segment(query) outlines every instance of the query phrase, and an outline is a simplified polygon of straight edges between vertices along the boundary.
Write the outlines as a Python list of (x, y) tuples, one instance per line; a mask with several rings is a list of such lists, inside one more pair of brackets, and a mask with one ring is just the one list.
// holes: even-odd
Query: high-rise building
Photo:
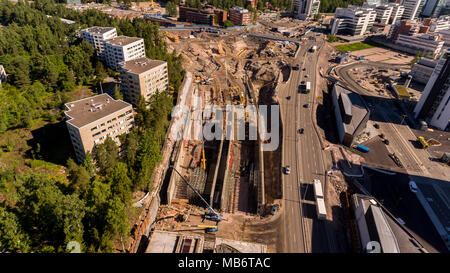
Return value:
[(400, 21), (402, 17), (405, 10), (405, 7), (397, 3), (389, 3), (393, 8), (391, 16), (389, 20), (389, 24), (394, 24), (399, 21)]
[(371, 29), (374, 23), (377, 14), (375, 9), (368, 7), (350, 6), (347, 8), (337, 8), (335, 12), (334, 17), (331, 23), (332, 27), (331, 32), (333, 34), (346, 34), (354, 36), (363, 35)]
[(444, 8), (447, 3), (448, 0), (427, 0), (422, 12), (421, 15), (425, 17), (431, 17), (435, 18), (439, 16), (440, 14), (441, 9)]
[(441, 57), (436, 65), (434, 70), (423, 92), (421, 97), (414, 110), (415, 116), (418, 119), (425, 120), (431, 125), (441, 130), (450, 130), (450, 85), (450, 49), (448, 49)]
[(239, 7), (235, 6), (229, 10), (229, 14), (230, 20), (233, 24), (238, 26), (243, 25), (251, 25), (252, 23), (252, 13), (248, 10), (241, 7)]
[(142, 96), (147, 100), (158, 91), (164, 91), (168, 89), (168, 76), (167, 63), (159, 60), (153, 60), (146, 58), (141, 58), (121, 63), (120, 62), (121, 70), (120, 68), (121, 88), (124, 95), (124, 99), (134, 105), (138, 104), (139, 97)]
[(145, 52), (144, 39), (142, 38), (122, 36), (119, 36), (105, 41), (105, 58), (108, 66), (115, 70), (119, 70), (119, 63), (127, 61), (145, 57)]
[(88, 42), (94, 47), (96, 54), (96, 55), (99, 59), (104, 60), (104, 54), (103, 54), (105, 46), (104, 44), (105, 40), (113, 38), (117, 36), (117, 33), (116, 28), (112, 27), (101, 27), (96, 26), (84, 29), (81, 31), (82, 35), (82, 39)]
[(296, 0), (294, 1), (293, 2), (293, 12), (295, 17), (300, 19), (303, 20), (313, 17), (314, 15), (318, 13), (320, 5), (320, 0)]
[(120, 143), (118, 136), (125, 133), (128, 133), (134, 124), (134, 119), (131, 104), (125, 102), (120, 100), (115, 100), (105, 93), (98, 95), (71, 102), (65, 104), (66, 110), (65, 114), (66, 118), (66, 123), (75, 152), (77, 161), (80, 163), (84, 160), (86, 153), (92, 152), (96, 144), (103, 143), (108, 136), (112, 138), (116, 143)]
[(421, 4), (423, 7), (423, 1), (425, 0), (403, 0), (402, 4), (404, 7), (404, 11), (402, 16), (402, 20), (415, 20), (417, 19), (419, 14), (420, 14), (420, 10)]

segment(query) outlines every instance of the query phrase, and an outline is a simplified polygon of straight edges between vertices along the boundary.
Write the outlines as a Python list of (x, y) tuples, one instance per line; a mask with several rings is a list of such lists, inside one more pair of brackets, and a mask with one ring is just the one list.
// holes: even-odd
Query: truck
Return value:
[(360, 145), (355, 146), (357, 147), (355, 148), (363, 152), (367, 152), (366, 153), (370, 151), (370, 148), (364, 146), (359, 144)]
[(307, 94), (310, 92), (311, 84), (309, 81), (307, 83), (306, 81), (305, 92)]
[(310, 51), (313, 52), (315, 52), (317, 50), (317, 46), (315, 45), (312, 47), (311, 47)]
[(324, 198), (323, 193), (321, 181), (318, 179), (314, 179), (313, 182), (313, 186), (315, 197), (316, 198)]

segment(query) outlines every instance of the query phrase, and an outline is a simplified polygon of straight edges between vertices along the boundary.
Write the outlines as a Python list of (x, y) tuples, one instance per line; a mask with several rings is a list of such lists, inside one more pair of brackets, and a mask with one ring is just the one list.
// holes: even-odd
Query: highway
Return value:
[[(327, 165), (323, 160), (327, 160), (325, 151), (323, 151), (313, 124), (314, 107), (318, 52), (312, 53), (308, 51), (313, 45), (323, 46), (323, 41), (316, 42), (312, 40), (306, 40), (302, 45), (294, 64), (299, 64), (300, 69), (291, 71), (291, 77), (287, 83), (281, 84), (278, 88), (278, 95), (280, 102), (282, 125), (282, 167), (289, 165), (292, 173), (282, 175), (283, 195), (283, 206), (281, 223), (282, 252), (299, 253), (324, 252), (334, 252), (334, 241), (327, 229), (327, 222), (317, 220), (314, 196), (312, 186), (312, 180), (316, 178), (324, 182)], [(298, 93), (298, 87), (302, 81), (311, 81), (311, 90), (309, 94)], [(299, 128), (305, 129), (303, 135), (298, 132)], [(307, 109), (303, 104), (310, 104)], [(285, 97), (291, 96), (290, 101)], [(308, 79), (304, 75), (309, 75)]]

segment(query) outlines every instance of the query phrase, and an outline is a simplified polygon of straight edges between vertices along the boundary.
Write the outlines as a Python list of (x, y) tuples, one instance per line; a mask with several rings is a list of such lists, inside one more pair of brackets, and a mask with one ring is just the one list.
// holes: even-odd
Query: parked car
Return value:
[(415, 182), (414, 181), (410, 181), (409, 183), (409, 187), (411, 191), (411, 192), (416, 193), (417, 193), (418, 189), (418, 188)]
[(303, 134), (304, 132), (304, 128), (300, 128), (298, 131), (299, 134)]
[(297, 66), (293, 66), (293, 70), (299, 70), (299, 65), (295, 65)]
[(279, 208), (279, 206), (280, 205), (276, 204), (274, 205), (273, 206), (271, 212), (272, 215), (275, 215), (277, 212)]
[(309, 104), (304, 104), (303, 106), (304, 108), (308, 108), (309, 106)]
[(291, 96), (287, 96), (286, 99), (289, 100), (290, 100)]
[(389, 141), (390, 140), (386, 139), (382, 142), (386, 145), (389, 145)]
[(290, 174), (290, 166), (286, 166), (284, 169), (285, 174)]

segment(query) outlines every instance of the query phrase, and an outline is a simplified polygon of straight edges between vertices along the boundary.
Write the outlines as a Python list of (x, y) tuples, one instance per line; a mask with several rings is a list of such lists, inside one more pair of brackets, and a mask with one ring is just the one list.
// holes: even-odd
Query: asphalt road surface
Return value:
[[(283, 190), (283, 205), (281, 225), (283, 252), (303, 253), (318, 252), (334, 252), (335, 247), (333, 237), (327, 227), (329, 223), (317, 219), (316, 209), (312, 184), (312, 180), (316, 178), (324, 182), (326, 167), (324, 162), (326, 155), (322, 148), (313, 124), (313, 119), (315, 88), (317, 68), (318, 52), (308, 52), (313, 45), (318, 45), (318, 49), (324, 45), (323, 41), (306, 40), (302, 45), (294, 64), (299, 64), (300, 69), (292, 71), (289, 81), (278, 88), (283, 127), (282, 152), (282, 166), (290, 166), (291, 171), (290, 175), (283, 174), (282, 180)], [(309, 94), (299, 93), (298, 88), (302, 81), (311, 81), (311, 90)], [(303, 135), (298, 132), (299, 128), (305, 129)], [(290, 101), (285, 97), (290, 96)], [(307, 103), (309, 107), (303, 107)]]

